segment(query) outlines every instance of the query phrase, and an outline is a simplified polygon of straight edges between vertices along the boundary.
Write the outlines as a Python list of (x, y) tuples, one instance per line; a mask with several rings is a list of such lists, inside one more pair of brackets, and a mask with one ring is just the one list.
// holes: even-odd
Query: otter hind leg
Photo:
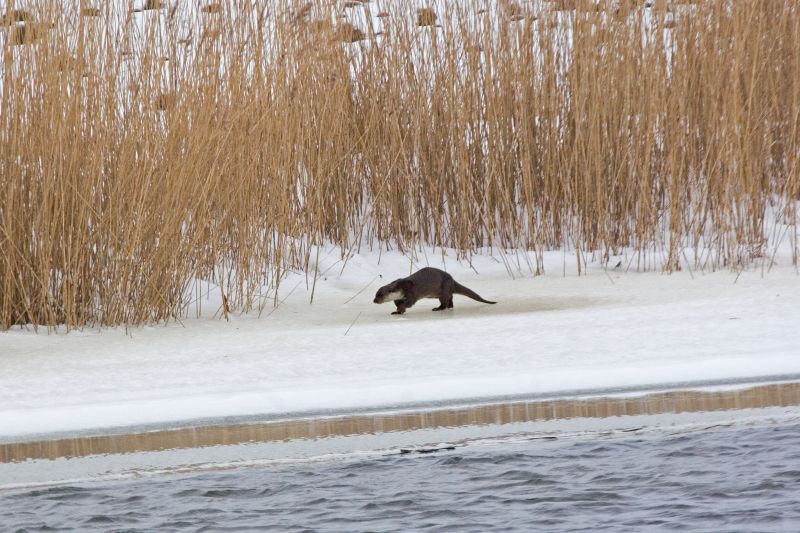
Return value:
[(432, 310), (437, 311), (444, 310), (453, 308), (453, 304), (454, 282), (452, 278), (448, 278), (443, 281), (441, 287), (441, 295), (439, 296), (440, 306)]
[(438, 299), (442, 304), (442, 309), (453, 309), (453, 292), (456, 287), (456, 285), (452, 278), (448, 278), (442, 285), (442, 297)]

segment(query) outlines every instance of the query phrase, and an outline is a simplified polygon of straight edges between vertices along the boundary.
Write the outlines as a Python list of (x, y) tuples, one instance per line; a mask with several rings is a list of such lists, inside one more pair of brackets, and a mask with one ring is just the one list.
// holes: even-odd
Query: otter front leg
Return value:
[(407, 309), (412, 307), (416, 303), (416, 299), (409, 297), (407, 297), (401, 300), (394, 300), (395, 305), (397, 306), (397, 310), (391, 314), (404, 314)]
[(405, 304), (405, 300), (394, 300), (394, 302), (393, 302), (396, 306), (397, 307), (396, 311), (395, 311), (390, 314), (395, 315), (399, 315), (404, 314), (407, 307)]

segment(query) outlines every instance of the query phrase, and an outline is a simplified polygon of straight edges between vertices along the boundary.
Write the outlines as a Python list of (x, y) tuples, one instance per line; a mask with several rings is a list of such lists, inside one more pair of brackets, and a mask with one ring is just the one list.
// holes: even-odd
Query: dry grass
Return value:
[(488, 245), (536, 252), (567, 246), (608, 257), (623, 248), (634, 249), (637, 267), (675, 269), (690, 249), (697, 268), (737, 267), (770, 252), (767, 237), (789, 227), (796, 258), (800, 100), (800, 8), (795, 2), (701, 1), (693, 3), (643, 2), (442, 2), (420, 5), (408, 1), (348, 4), (232, 1), (175, 4), (163, 2), (90, 2), (41, 0), (15, 3), (16, 10), (1, 14), (0, 182), (0, 328), (22, 323), (38, 325), (135, 324), (179, 318), (186, 312), (196, 280), (212, 280), (221, 286), (231, 311), (263, 306), (258, 290), (277, 284), (287, 269), (313, 269), (313, 246), (330, 241), (347, 250), (360, 246), (395, 246), (405, 251), (424, 244), (455, 247), (467, 253)]

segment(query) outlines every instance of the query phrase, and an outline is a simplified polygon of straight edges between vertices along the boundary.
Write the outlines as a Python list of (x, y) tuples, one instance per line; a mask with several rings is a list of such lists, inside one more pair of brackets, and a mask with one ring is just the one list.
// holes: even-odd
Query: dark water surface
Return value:
[(537, 531), (609, 530), (614, 531), (800, 531), (800, 424), (796, 422), (709, 429), (676, 433), (597, 435), (583, 439), (527, 440), (481, 443), (428, 453), (411, 453), (238, 469), (210, 473), (156, 477), (130, 481), (107, 482), (0, 493), (0, 528), (4, 531), (247, 531), (268, 529), (286, 531)]

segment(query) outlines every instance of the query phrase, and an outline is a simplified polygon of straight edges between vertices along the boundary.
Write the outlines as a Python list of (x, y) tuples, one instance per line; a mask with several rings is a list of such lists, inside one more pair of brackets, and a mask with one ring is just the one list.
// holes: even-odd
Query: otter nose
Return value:
[(373, 301), (375, 303), (379, 303), (378, 298), (379, 297), (375, 297)]

